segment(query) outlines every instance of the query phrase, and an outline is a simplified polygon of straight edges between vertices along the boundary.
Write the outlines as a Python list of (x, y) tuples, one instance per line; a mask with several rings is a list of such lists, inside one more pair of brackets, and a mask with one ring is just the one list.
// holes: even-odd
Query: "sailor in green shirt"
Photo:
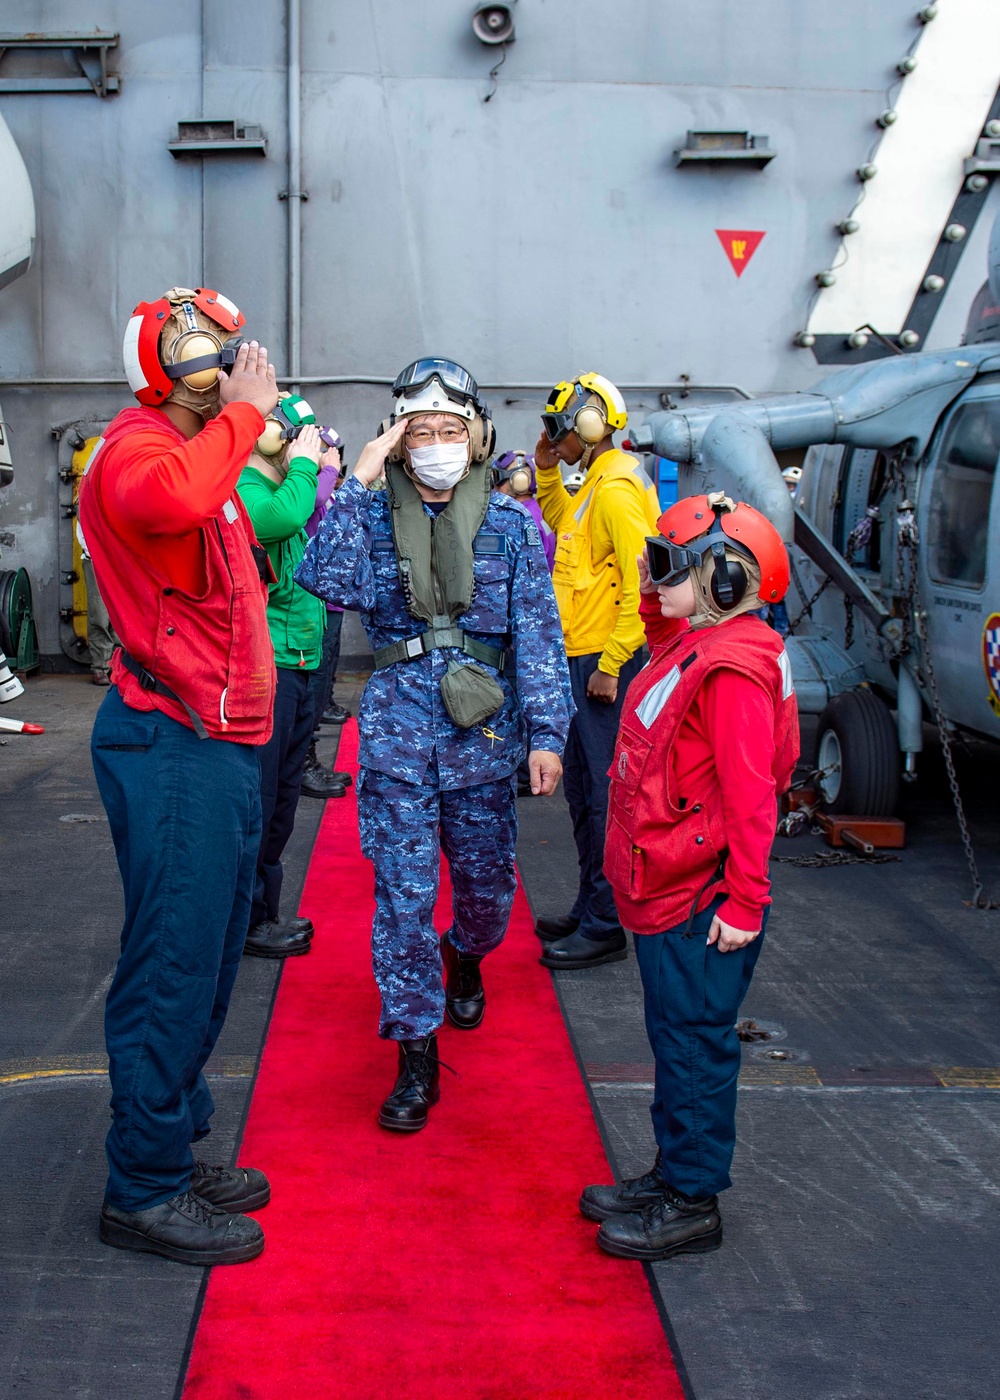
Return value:
[[(293, 828), (303, 767), (313, 729), (315, 702), (311, 694), (311, 674), (320, 665), (326, 617), (325, 605), (294, 582), (293, 575), (308, 542), (303, 526), (315, 508), (318, 468), (323, 446), (310, 409), (298, 396), (285, 396), (267, 423), (237, 486), (260, 544), (266, 549), (276, 580), (270, 587), (267, 614), (277, 671), (273, 735), (258, 751), (261, 773), (262, 834), (250, 923), (244, 952), (257, 956), (280, 958), (305, 954), (311, 949), (312, 924), (305, 919), (280, 920), (279, 908), (282, 879), (281, 857)], [(345, 783), (331, 777), (329, 796), (344, 796)]]

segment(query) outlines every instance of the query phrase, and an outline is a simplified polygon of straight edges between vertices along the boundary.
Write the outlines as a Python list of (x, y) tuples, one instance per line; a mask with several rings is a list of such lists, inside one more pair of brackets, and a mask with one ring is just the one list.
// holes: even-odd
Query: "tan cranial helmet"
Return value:
[(173, 288), (153, 302), (139, 302), (129, 321), (123, 341), (123, 360), (129, 384), (141, 404), (157, 408), (170, 401), (184, 405), (205, 418), (213, 417), (219, 410), (219, 370), (232, 368), (241, 339), (239, 333), (246, 321), (241, 312), (224, 295), (208, 288)]
[[(164, 294), (172, 309), (160, 334), (160, 356), (164, 366), (179, 366), (190, 361), (197, 361), (220, 354), (223, 342), (218, 324), (212, 321), (194, 302), (194, 290), (174, 287)], [(220, 389), (218, 367), (206, 367), (176, 379), (170, 401), (190, 408), (206, 419), (216, 416), (220, 406)]]

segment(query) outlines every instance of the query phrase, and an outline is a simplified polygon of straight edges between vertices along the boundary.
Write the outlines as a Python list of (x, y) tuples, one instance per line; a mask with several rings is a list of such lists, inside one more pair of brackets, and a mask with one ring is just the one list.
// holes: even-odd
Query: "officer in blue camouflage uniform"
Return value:
[[(421, 1129), (440, 1093), (436, 1031), (445, 1016), (460, 1029), (478, 1026), (486, 1009), (480, 962), (504, 938), (515, 890), (515, 773), (528, 742), (532, 793), (549, 795), (557, 784), (573, 705), (559, 617), (537, 526), (521, 505), (490, 489), (489, 459), (494, 445), (494, 430), (473, 378), (455, 362), (426, 358), (407, 367), (393, 385), (394, 415), (361, 454), (353, 474), (339, 491), (296, 574), (297, 582), (327, 601), (360, 612), (377, 664), (364, 692), (359, 712), (360, 768), (357, 787), (362, 850), (375, 866), (376, 910), (373, 928), (373, 966), (382, 1001), (379, 1034), (399, 1042), (398, 1081), (379, 1113), (381, 1126), (401, 1132)], [(454, 895), (452, 927), (439, 942), (433, 926), (441, 850), (448, 859)]]

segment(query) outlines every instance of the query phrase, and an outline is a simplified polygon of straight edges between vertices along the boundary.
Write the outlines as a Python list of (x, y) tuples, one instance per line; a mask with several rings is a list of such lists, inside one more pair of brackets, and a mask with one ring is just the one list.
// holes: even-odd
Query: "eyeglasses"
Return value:
[(466, 440), (468, 436), (467, 429), (461, 426), (448, 426), (441, 429), (433, 430), (421, 427), (411, 431), (407, 429), (405, 436), (406, 441), (418, 446), (428, 444), (434, 441), (439, 441), (447, 443), (454, 443)]

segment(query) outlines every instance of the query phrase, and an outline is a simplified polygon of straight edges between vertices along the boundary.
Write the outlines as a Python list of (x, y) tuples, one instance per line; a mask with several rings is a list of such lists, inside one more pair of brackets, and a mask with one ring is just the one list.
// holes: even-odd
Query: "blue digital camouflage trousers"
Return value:
[(411, 784), (370, 768), (360, 769), (357, 785), (362, 853), (374, 864), (376, 908), (372, 940), (373, 970), (381, 997), (380, 1036), (394, 1040), (423, 1038), (436, 1030), (444, 1019), (444, 995), (439, 940), (432, 921), (439, 887), (440, 851), (448, 860), (453, 893), (452, 942), (462, 952), (483, 956), (500, 944), (506, 932), (516, 887), (514, 862), (517, 831), (515, 781), (512, 777), (456, 790), (440, 791), (435, 764), (430, 765), (422, 785)]

